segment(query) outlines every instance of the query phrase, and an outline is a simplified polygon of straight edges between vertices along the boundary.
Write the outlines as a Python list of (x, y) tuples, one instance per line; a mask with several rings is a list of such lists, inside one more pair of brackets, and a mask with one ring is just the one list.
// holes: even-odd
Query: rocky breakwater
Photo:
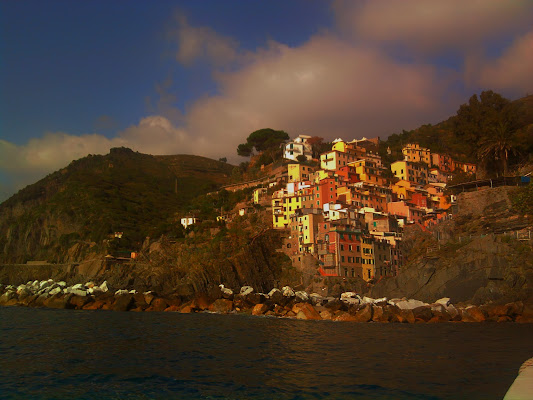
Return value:
[(493, 321), (498, 322), (533, 322), (533, 308), (520, 302), (510, 303), (502, 306), (490, 305), (476, 306), (464, 304), (460, 305), (453, 305), (449, 298), (442, 298), (432, 303), (426, 303), (418, 300), (402, 298), (395, 299), (362, 297), (354, 292), (346, 292), (337, 297), (324, 297), (316, 293), (309, 294), (303, 291), (295, 291), (287, 286), (280, 289), (274, 288), (268, 293), (256, 292), (251, 286), (244, 286), (237, 293), (221, 284), (218, 297), (215, 290), (207, 294), (198, 295), (177, 309), (181, 313), (202, 312), (233, 313), (246, 313), (259, 316), (283, 317), (300, 319), (365, 322), (400, 323), (473, 322)]
[(354, 292), (346, 292), (337, 297), (324, 297), (316, 293), (309, 294), (304, 291), (296, 291), (287, 286), (280, 289), (276, 288), (267, 293), (256, 292), (252, 286), (244, 286), (239, 290), (235, 291), (222, 285), (215, 287), (204, 293), (196, 294), (191, 298), (177, 295), (159, 296), (153, 291), (141, 292), (124, 289), (110, 290), (106, 281), (98, 285), (93, 282), (79, 283), (68, 287), (64, 281), (57, 282), (50, 280), (28, 282), (18, 286), (9, 285), (5, 286), (0, 285), (0, 305), (93, 310), (134, 311), (161, 311), (187, 313), (203, 312), (224, 313), (244, 313), (253, 315), (313, 320), (395, 323), (477, 322), (493, 321), (498, 322), (533, 322), (533, 307), (520, 302), (515, 302), (502, 305), (486, 305), (478, 306), (465, 304), (455, 305), (447, 298), (442, 298), (432, 303), (426, 303), (418, 300), (402, 298), (395, 299), (362, 297)]

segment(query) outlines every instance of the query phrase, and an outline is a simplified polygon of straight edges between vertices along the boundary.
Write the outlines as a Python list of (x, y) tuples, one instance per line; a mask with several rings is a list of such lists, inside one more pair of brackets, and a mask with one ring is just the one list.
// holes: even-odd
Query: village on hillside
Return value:
[[(270, 178), (226, 186), (225, 190), (233, 191), (254, 186), (252, 203), (266, 207), (272, 214), (272, 225), (274, 229), (287, 231), (283, 251), (293, 260), (293, 265), (301, 269), (316, 268), (319, 275), (352, 278), (359, 277), (369, 281), (399, 274), (402, 267), (402, 232), (406, 225), (417, 224), (423, 229), (451, 217), (451, 208), (455, 201), (455, 196), (445, 193), (446, 184), (453, 173), (476, 174), (476, 165), (457, 161), (447, 154), (433, 153), (415, 143), (406, 144), (402, 150), (404, 159), (391, 164), (390, 169), (385, 168), (378, 153), (379, 138), (355, 140), (349, 142), (339, 139), (333, 140), (331, 149), (314, 158), (309, 136), (301, 135), (283, 145), (283, 157), (285, 161)], [(192, 215), (181, 219), (184, 228), (198, 222)], [(236, 213), (242, 216), (254, 209), (242, 203)], [(226, 220), (229, 215), (219, 215), (218, 220)]]

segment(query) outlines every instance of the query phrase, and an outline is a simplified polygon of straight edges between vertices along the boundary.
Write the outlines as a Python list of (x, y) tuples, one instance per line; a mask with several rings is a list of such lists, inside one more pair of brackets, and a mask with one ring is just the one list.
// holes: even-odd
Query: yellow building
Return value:
[(399, 179), (404, 180), (421, 185), (426, 185), (428, 182), (428, 167), (421, 163), (414, 163), (407, 161), (397, 161), (391, 164), (391, 170), (395, 177)]
[(404, 156), (404, 161), (415, 162), (422, 162), (428, 164), (426, 165), (431, 165), (431, 155), (429, 149), (420, 147), (420, 145), (416, 143), (411, 143), (406, 145), (402, 148), (402, 152)]
[(253, 192), (253, 201), (255, 204), (259, 204), (262, 197), (264, 197), (267, 192), (267, 189), (265, 188), (256, 188)]
[(333, 171), (338, 169), (343, 166), (345, 166), (352, 162), (357, 160), (357, 155), (353, 154), (336, 150), (329, 151), (331, 152), (323, 153), (320, 157), (321, 169)]
[(288, 182), (296, 182), (307, 181), (311, 179), (314, 168), (305, 165), (299, 164), (288, 164)]
[(350, 166), (354, 166), (356, 174), (358, 174), (360, 180), (367, 183), (371, 183), (375, 184), (379, 186), (387, 186), (387, 180), (381, 177), (381, 170), (375, 162), (365, 159), (350, 163)]
[(361, 258), (362, 264), (363, 274), (362, 278), (368, 281), (373, 278), (374, 278), (375, 274), (375, 268), (374, 249), (373, 251), (374, 246), (372, 237), (363, 237), (361, 241)]
[(322, 213), (316, 213), (306, 209), (304, 212), (298, 212), (292, 215), (290, 219), (291, 236), (298, 236), (299, 253), (315, 253), (315, 244), (318, 233), (318, 224), (323, 223), (324, 217)]
[(410, 194), (413, 190), (409, 181), (403, 180), (399, 180), (399, 181), (391, 185), (392, 194), (393, 193), (397, 195), (399, 199), (406, 199), (410, 198)]
[(272, 201), (273, 225), (274, 229), (282, 229), (287, 228), (290, 223), (290, 218), (297, 210), (302, 208), (302, 199), (300, 195), (284, 195), (277, 192), (277, 194), (274, 194)]

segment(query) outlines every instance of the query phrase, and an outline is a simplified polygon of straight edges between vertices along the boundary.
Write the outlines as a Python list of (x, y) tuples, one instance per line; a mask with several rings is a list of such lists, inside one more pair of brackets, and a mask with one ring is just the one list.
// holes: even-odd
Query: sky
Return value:
[(124, 146), (148, 154), (194, 154), (214, 158), (227, 157), (232, 164), (246, 160), (236, 155), (236, 148), (252, 131), (263, 128), (283, 129), (293, 138), (301, 134), (321, 136), (327, 140), (386, 136), (449, 118), (472, 94), (491, 89), (512, 100), (533, 93), (533, 1), (529, 0), (329, 0), (125, 1), (28, 1), (0, 1), (0, 201), (49, 174), (88, 154), (105, 154), (113, 147)]

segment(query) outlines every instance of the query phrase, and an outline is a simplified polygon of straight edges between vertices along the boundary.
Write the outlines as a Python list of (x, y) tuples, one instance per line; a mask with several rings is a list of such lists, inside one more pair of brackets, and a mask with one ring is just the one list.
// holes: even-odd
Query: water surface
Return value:
[(335, 323), (328, 321), (306, 321), (233, 315), (158, 313), (129, 313), (0, 307), (0, 399), (398, 399), (501, 399), (514, 379), (522, 362), (533, 356), (533, 324), (377, 324)]

